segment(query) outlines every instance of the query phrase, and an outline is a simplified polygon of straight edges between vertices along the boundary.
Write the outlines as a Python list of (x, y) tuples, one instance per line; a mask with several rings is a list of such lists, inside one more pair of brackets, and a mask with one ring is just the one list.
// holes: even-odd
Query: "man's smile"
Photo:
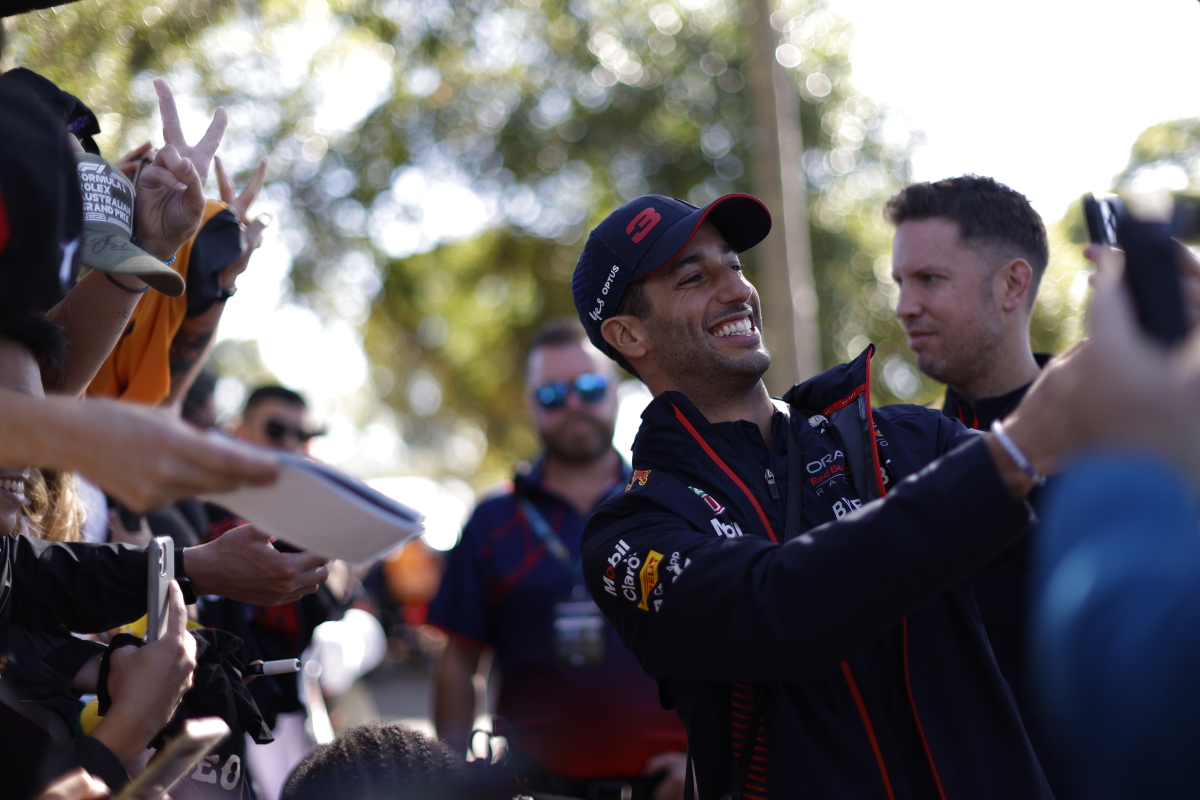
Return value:
[(710, 336), (731, 344), (748, 344), (758, 342), (761, 338), (761, 333), (754, 320), (753, 312), (748, 308), (731, 314), (724, 315), (716, 322), (707, 326), (706, 331)]

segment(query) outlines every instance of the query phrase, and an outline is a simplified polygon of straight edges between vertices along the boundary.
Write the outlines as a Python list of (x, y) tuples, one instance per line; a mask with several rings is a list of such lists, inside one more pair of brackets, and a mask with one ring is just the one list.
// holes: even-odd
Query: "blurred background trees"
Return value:
[[(587, 231), (613, 207), (642, 193), (669, 194), (701, 205), (727, 192), (750, 191), (762, 134), (750, 123), (754, 3), (731, 0), (387, 0), (85, 0), (10, 21), (4, 67), (27, 65), (83, 98), (101, 116), (103, 150), (111, 159), (157, 132), (150, 79), (166, 75), (194, 120), (225, 104), (233, 121), (220, 155), (243, 176), (263, 153), (272, 158), (266, 196), (279, 217), (273, 234), (285, 249), (291, 301), (351, 325), (367, 357), (369, 380), (360, 403), (343, 408), (360, 427), (384, 418), (405, 441), (402, 470), (431, 476), (456, 475), (478, 486), (507, 473), (513, 461), (536, 453), (522, 398), (522, 348), (540, 323), (573, 314), (569, 279)], [(930, 401), (940, 390), (917, 373), (892, 312), (896, 290), (890, 279), (890, 230), (881, 217), (882, 202), (907, 181), (915, 135), (854, 87), (848, 55), (852, 31), (822, 0), (779, 0), (768, 20), (779, 40), (772, 57), (794, 83), (804, 150), (796, 169), (806, 186), (821, 357), (827, 367), (877, 344), (876, 402)], [(1055, 258), (1037, 314), (1037, 343), (1056, 350), (1077, 336), (1081, 289), (1064, 228), (1055, 232)], [(224, 342), (217, 365), (242, 381), (267, 375), (253, 343)], [(784, 265), (761, 263), (752, 250), (744, 260), (756, 281)]]

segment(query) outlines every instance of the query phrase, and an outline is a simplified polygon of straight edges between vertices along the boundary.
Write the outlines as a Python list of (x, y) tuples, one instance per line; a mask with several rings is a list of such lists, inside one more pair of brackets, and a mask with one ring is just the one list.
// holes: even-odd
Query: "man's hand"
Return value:
[(86, 772), (81, 767), (54, 780), (36, 800), (101, 800), (110, 796), (109, 789), (104, 782)]
[(1153, 451), (1170, 459), (1200, 482), (1200, 418), (1195, 411), (1200, 407), (1200, 330), (1194, 330), (1186, 342), (1170, 351), (1151, 339), (1141, 328), (1127, 287), (1123, 279), (1124, 259), (1122, 252), (1092, 245), (1086, 253), (1099, 267), (1093, 279), (1095, 290), (1088, 321), (1090, 342), (1085, 354), (1085, 369), (1071, 403), (1075, 449), (1116, 446)]
[(655, 788), (653, 794), (653, 800), (682, 800), (686, 783), (686, 771), (687, 757), (685, 753), (669, 752), (654, 756), (647, 761), (644, 774), (649, 775), (665, 772), (665, 777)]
[(227, 114), (223, 108), (218, 108), (206, 133), (196, 145), (188, 145), (183, 135), (177, 109), (171, 91), (165, 82), (158, 78), (154, 83), (159, 98), (165, 145), (157, 153), (152, 164), (141, 171), (135, 203), (135, 230), (143, 249), (160, 259), (168, 259), (197, 232), (205, 207), (204, 185), (212, 159), (221, 140), (227, 123)]
[(49, 466), (78, 470), (134, 512), (144, 511), (186, 496), (233, 490), (245, 484), (260, 485), (272, 483), (277, 476), (278, 464), (273, 458), (230, 440), (201, 434), (167, 412), (138, 405), (97, 399), (76, 403), (76, 435), (73, 440), (55, 442), (59, 449), (70, 448), (75, 459), (61, 458)]
[(146, 142), (123, 155), (113, 166), (131, 180), (137, 174), (139, 166), (152, 162), (153, 156), (149, 154), (152, 148), (151, 142)]
[(236, 191), (231, 178), (225, 173), (221, 160), (218, 156), (214, 161), (221, 198), (235, 215), (243, 233), (243, 251), (241, 256), (226, 266), (221, 278), (222, 288), (229, 289), (238, 276), (247, 268), (250, 256), (261, 244), (265, 230), (272, 223), (272, 217), (268, 214), (263, 214), (250, 218), (250, 209), (261, 191), (269, 162), (266, 158), (261, 159), (247, 186), (239, 196)]
[(111, 750), (122, 763), (127, 763), (139, 754), (168, 722), (183, 696), (192, 684), (192, 675), (196, 665), (196, 639), (186, 630), (187, 616), (181, 590), (173, 580), (169, 586), (166, 635), (160, 639), (141, 648), (123, 647), (110, 654), (107, 688), (113, 702), (107, 714), (90, 734)]
[(0, 389), (0, 463), (18, 464), (80, 472), (134, 512), (141, 512), (187, 496), (228, 491), (247, 485), (268, 485), (278, 477), (278, 462), (273, 456), (232, 440), (201, 434), (166, 411), (133, 404), (101, 399), (81, 401), (53, 396), (40, 398)]
[(281, 553), (272, 546), (270, 536), (251, 525), (244, 525), (229, 531), (210, 543), (186, 549), (184, 553), (184, 566), (198, 593), (202, 595), (216, 595), (256, 605), (271, 606), (292, 602), (316, 591), (330, 574), (325, 558), (309, 553)]
[(247, 227), (253, 222), (265, 219), (259, 230), (259, 237), (252, 242), (247, 235), (247, 249), (256, 249), (261, 240), (261, 230), (270, 223), (270, 215), (264, 215), (251, 219), (249, 211), (262, 189), (268, 165), (268, 159), (264, 157), (260, 161), (247, 186), (239, 196), (236, 192), (232, 179), (225, 172), (220, 157), (213, 157), (216, 170), (221, 200), (225, 202), (234, 213), (240, 225)]

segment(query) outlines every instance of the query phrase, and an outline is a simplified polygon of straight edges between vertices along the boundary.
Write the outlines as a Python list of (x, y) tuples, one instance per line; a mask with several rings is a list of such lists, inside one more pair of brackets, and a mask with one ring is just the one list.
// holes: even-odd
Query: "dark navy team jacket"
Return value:
[[(908, 405), (871, 408), (868, 349), (859, 358), (794, 387), (777, 406), (769, 448), (755, 425), (744, 421), (710, 424), (682, 394), (666, 392), (647, 406), (634, 449), (634, 474), (627, 490), (604, 503), (590, 519), (582, 540), (585, 576), (591, 594), (647, 672), (658, 679), (663, 706), (675, 708), (686, 726), (702, 799), (729, 793), (748, 741), (754, 741), (743, 793), (746, 798), (926, 798), (974, 800), (1051, 797), (1009, 690), (996, 664), (971, 593), (963, 581), (1023, 535), (1031, 524), (1028, 507), (1010, 497), (981, 438), (935, 410)], [(788, 484), (800, 480), (799, 525), (788, 526)], [(763, 718), (758, 736), (747, 736), (756, 702)]]

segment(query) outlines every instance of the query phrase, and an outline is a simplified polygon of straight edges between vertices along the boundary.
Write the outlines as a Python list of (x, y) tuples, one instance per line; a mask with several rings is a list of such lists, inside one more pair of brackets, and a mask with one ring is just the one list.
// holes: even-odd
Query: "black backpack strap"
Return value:
[(689, 747), (686, 757), (685, 784), (684, 791), (684, 800), (695, 800), (695, 791), (694, 780), (693, 763)]

